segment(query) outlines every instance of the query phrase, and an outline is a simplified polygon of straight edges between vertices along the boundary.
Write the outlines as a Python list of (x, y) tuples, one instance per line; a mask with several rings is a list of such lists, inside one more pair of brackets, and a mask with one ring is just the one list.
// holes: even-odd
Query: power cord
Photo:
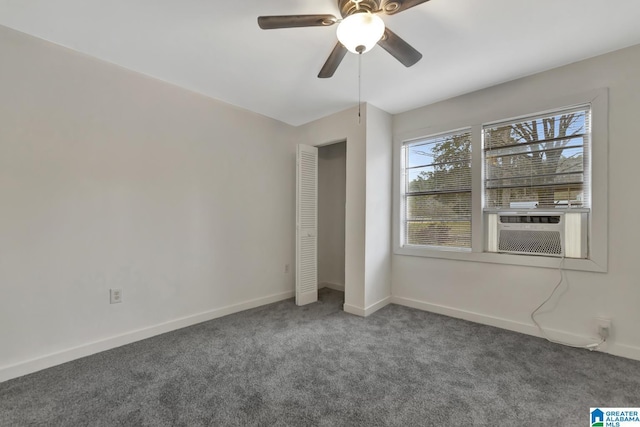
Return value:
[(548, 297), (530, 314), (530, 318), (539, 330), (542, 336), (548, 341), (554, 343), (576, 348), (589, 349), (587, 350), (593, 351), (600, 347), (604, 343), (606, 342), (606, 337), (602, 337), (598, 343), (593, 343), (585, 345), (576, 345), (556, 340), (549, 338), (544, 330), (536, 320), (535, 317), (540, 309), (547, 304), (555, 294), (564, 280), (564, 272), (563, 268), (565, 259), (564, 254), (558, 268), (560, 279)]

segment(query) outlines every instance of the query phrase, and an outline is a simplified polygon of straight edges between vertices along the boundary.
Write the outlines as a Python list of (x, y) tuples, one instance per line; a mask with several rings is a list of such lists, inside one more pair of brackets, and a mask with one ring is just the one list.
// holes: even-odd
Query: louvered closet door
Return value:
[(318, 152), (316, 147), (298, 145), (297, 158), (297, 188), (296, 211), (296, 305), (304, 305), (317, 301), (318, 290), (317, 285), (317, 184)]

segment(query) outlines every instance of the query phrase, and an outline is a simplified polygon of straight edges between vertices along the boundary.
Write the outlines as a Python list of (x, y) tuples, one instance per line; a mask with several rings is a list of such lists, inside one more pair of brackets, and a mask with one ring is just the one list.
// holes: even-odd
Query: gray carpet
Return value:
[(589, 406), (640, 406), (640, 362), (556, 345), (537, 338), (391, 304), (365, 320), (340, 311), (343, 293), (322, 289), (319, 302), (299, 309), (289, 300), (232, 315), (128, 345), (0, 384), (0, 426), (44, 425), (93, 426), (237, 425), (348, 426), (416, 425), (583, 426), (589, 422)]

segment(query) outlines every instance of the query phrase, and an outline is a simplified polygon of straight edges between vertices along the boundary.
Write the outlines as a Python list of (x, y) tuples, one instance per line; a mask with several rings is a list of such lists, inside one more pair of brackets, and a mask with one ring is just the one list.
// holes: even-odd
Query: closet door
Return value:
[(318, 301), (317, 267), (317, 191), (318, 185), (317, 181), (318, 169), (318, 149), (312, 146), (298, 145), (297, 156), (296, 199), (296, 305), (303, 305)]

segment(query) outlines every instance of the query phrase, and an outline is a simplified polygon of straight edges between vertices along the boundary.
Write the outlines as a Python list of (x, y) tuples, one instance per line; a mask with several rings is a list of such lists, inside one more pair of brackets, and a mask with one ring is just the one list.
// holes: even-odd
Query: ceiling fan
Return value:
[(416, 63), (422, 58), (422, 54), (386, 27), (379, 14), (393, 15), (430, 0), (337, 0), (342, 19), (329, 14), (269, 16), (258, 16), (258, 24), (261, 29), (275, 29), (301, 27), (328, 26), (338, 23), (337, 36), (339, 40), (318, 75), (319, 79), (332, 77), (348, 50), (360, 55), (378, 44), (405, 66), (410, 67)]

